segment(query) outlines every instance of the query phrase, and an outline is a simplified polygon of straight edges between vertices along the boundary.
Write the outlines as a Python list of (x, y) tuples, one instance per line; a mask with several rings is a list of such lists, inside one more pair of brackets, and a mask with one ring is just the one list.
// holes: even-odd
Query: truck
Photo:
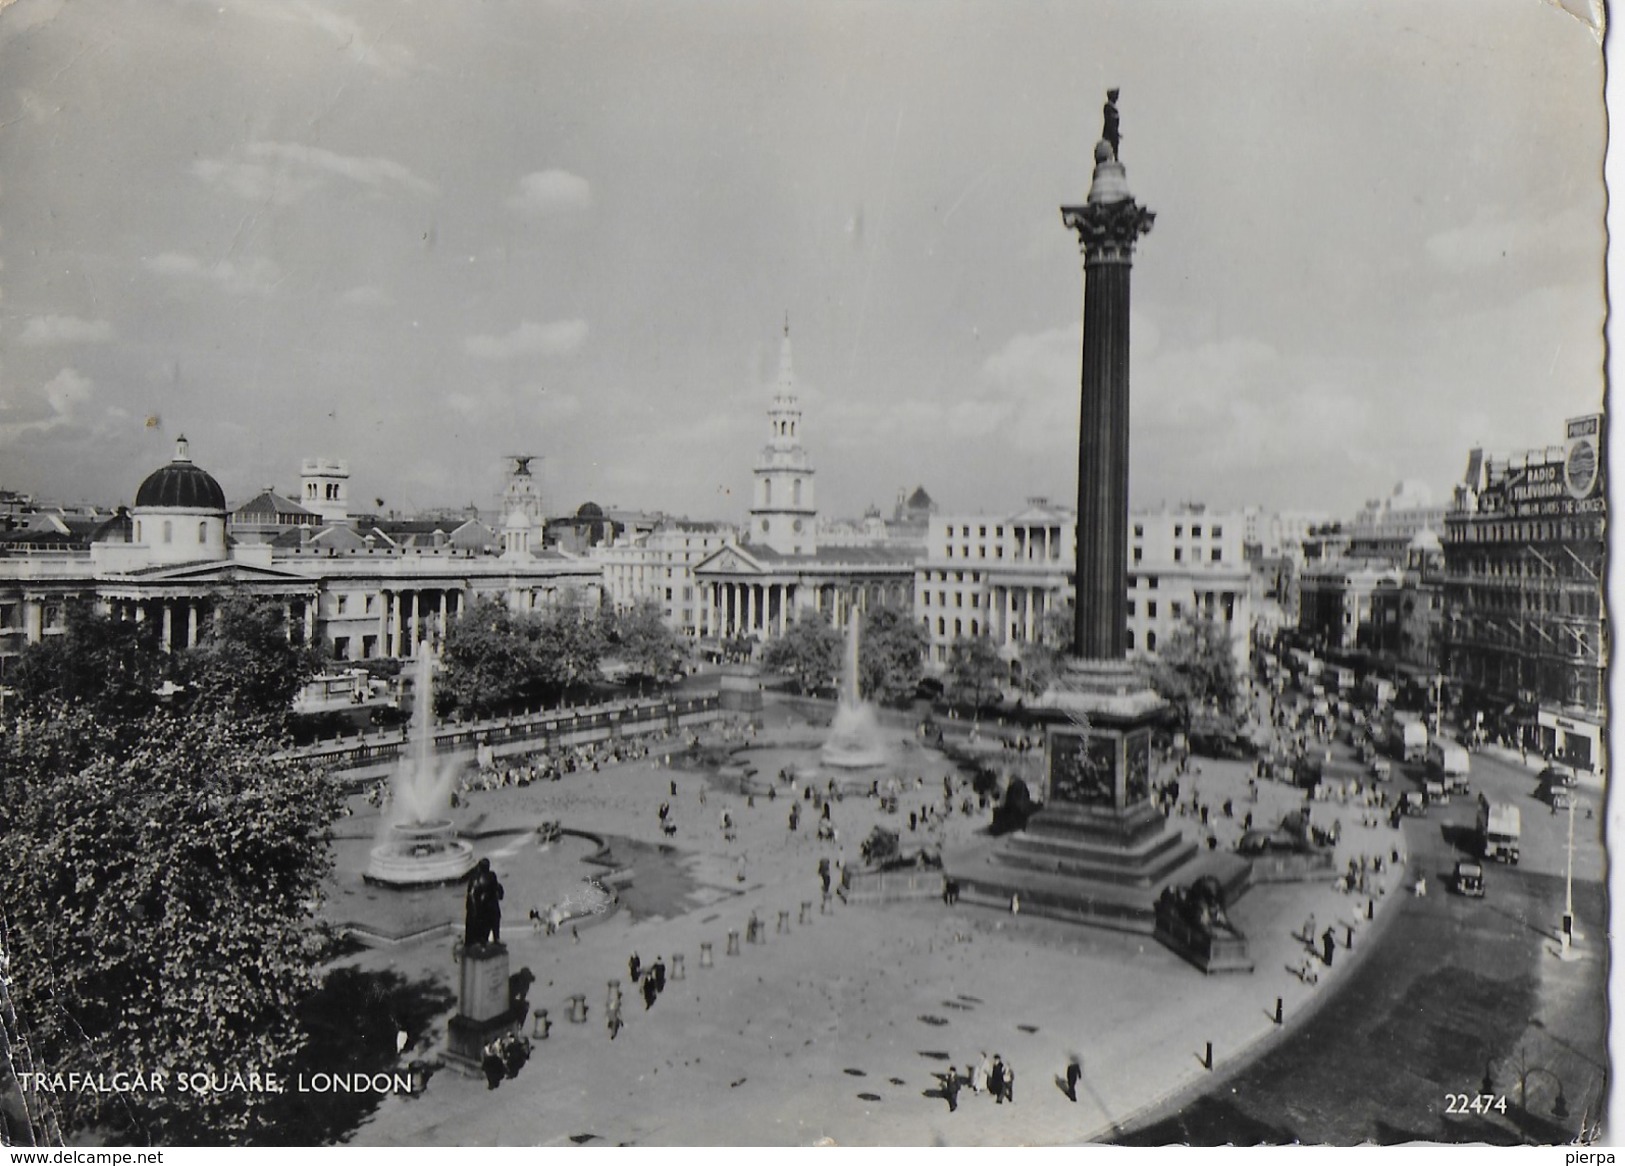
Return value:
[(1430, 773), (1444, 782), (1452, 793), (1469, 793), (1468, 778), (1470, 767), (1470, 757), (1464, 746), (1441, 737), (1436, 737), (1428, 746), (1427, 752), (1428, 768)]
[(1480, 799), (1478, 819), (1478, 832), (1482, 858), (1514, 864), (1518, 862), (1521, 831), (1521, 812), (1518, 806), (1505, 803), (1496, 803)]
[(1428, 750), (1428, 731), (1426, 725), (1419, 720), (1409, 719), (1394, 719), (1390, 731), (1390, 746), (1395, 756), (1407, 762), (1419, 762), (1425, 760)]

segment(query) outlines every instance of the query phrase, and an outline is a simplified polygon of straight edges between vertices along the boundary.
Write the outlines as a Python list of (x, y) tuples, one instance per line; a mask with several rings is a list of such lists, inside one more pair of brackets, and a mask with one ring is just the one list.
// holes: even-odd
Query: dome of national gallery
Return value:
[(150, 474), (141, 484), (136, 494), (135, 505), (138, 509), (178, 509), (194, 511), (202, 510), (224, 512), (226, 508), (225, 496), (221, 487), (214, 477), (190, 460), (187, 441), (183, 434), (178, 440), (174, 461)]

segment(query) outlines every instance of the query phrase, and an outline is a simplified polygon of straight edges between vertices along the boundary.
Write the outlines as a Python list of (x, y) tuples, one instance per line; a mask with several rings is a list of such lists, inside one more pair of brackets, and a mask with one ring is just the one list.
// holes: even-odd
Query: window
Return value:
[(1170, 602), (1170, 608), (1171, 616), (1176, 619), (1180, 618), (1183, 613), (1183, 604), (1177, 601)]
[(1155, 619), (1157, 615), (1157, 605), (1155, 601), (1149, 601), (1147, 604), (1147, 614), (1149, 618)]
[[(340, 594), (335, 597), (335, 613), (339, 615), (345, 614), (347, 603), (347, 595)], [(335, 646), (340, 641), (335, 640)]]
[(1129, 629), (1127, 632), (1127, 649), (1131, 651), (1135, 650), (1135, 637), (1133, 629)]
[(1133, 562), (1137, 564), (1143, 561), (1143, 548), (1139, 546), (1135, 546), (1133, 549)]
[(939, 616), (937, 620), (937, 626), (936, 631), (939, 636), (945, 635), (945, 619)]
[(1218, 539), (1222, 537), (1222, 528), (1218, 526), (1211, 527), (1211, 538)]
[(1202, 527), (1199, 525), (1193, 525), (1192, 530), (1192, 537), (1201, 537), (1202, 533)]
[(1222, 550), (1218, 546), (1211, 549), (1210, 561), (1216, 563), (1222, 561)]
[(168, 544), (172, 542), (173, 538), (173, 523), (169, 520), (164, 520), (162, 530), (162, 539), (163, 543)]
[(1183, 558), (1183, 548), (1176, 547), (1173, 552), (1174, 562), (1181, 562)]
[(199, 545), (206, 545), (207, 541), (207, 522), (200, 521), (198, 525), (198, 540)]
[(1127, 603), (1127, 615), (1131, 617), (1136, 616), (1136, 602), (1130, 599)]
[(349, 658), (349, 649), (350, 641), (348, 637), (335, 637), (333, 641), (333, 653), (336, 658), (343, 660)]
[(946, 558), (951, 559), (953, 558), (953, 547), (950, 545), (946, 547)]
[(1139, 538), (1144, 538), (1144, 528), (1143, 524), (1135, 524), (1133, 528), (1134, 537)]
[(1176, 524), (1174, 528), (1174, 536), (1177, 538), (1183, 537), (1183, 525), (1178, 525)]
[(1148, 631), (1147, 636), (1147, 651), (1152, 652), (1156, 651), (1156, 633), (1153, 631)]

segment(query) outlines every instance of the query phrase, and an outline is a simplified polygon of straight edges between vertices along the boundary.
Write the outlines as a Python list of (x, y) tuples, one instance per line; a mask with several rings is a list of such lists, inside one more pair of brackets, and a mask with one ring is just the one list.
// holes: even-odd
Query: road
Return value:
[[(1304, 1143), (1341, 1145), (1419, 1141), (1553, 1144), (1569, 1141), (1598, 1117), (1606, 1093), (1605, 898), (1600, 791), (1581, 790), (1575, 819), (1574, 898), (1582, 958), (1567, 963), (1556, 958), (1555, 932), (1564, 907), (1568, 816), (1535, 799), (1536, 775), (1516, 763), (1477, 753), (1472, 760), (1475, 792), (1523, 807), (1523, 852), (1519, 866), (1488, 865), (1484, 899), (1467, 899), (1446, 890), (1455, 861), (1468, 855), (1476, 812), (1475, 796), (1459, 797), (1404, 825), (1412, 873), (1427, 878), (1427, 896), (1406, 898), (1371, 951), (1321, 1008), (1294, 1029), (1194, 1097), (1177, 1098), (1115, 1140), (1126, 1145)], [(1488, 1069), (1492, 1096), (1506, 1104), (1483, 1113), (1451, 1113), (1450, 1094), (1480, 1094)], [(1393, 788), (1420, 787), (1420, 768), (1398, 767)]]

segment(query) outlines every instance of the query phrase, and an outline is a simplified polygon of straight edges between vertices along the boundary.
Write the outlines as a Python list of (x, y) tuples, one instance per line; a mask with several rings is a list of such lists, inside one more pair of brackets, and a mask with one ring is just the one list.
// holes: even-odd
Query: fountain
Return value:
[(416, 662), (411, 736), (414, 746), (413, 757), (402, 761), (391, 777), (391, 802), (378, 843), (373, 849), (364, 879), (370, 883), (406, 888), (460, 881), (475, 864), (472, 845), (457, 838), (449, 814), (455, 766), (437, 765), (433, 756), (434, 734), (432, 688), (433, 659), (429, 651), (420, 649)]
[(837, 711), (833, 719), (829, 736), (819, 752), (823, 765), (844, 769), (864, 769), (882, 766), (888, 759), (887, 749), (881, 737), (874, 707), (860, 698), (858, 677), (859, 643), (858, 615), (854, 612), (848, 626), (847, 649)]

